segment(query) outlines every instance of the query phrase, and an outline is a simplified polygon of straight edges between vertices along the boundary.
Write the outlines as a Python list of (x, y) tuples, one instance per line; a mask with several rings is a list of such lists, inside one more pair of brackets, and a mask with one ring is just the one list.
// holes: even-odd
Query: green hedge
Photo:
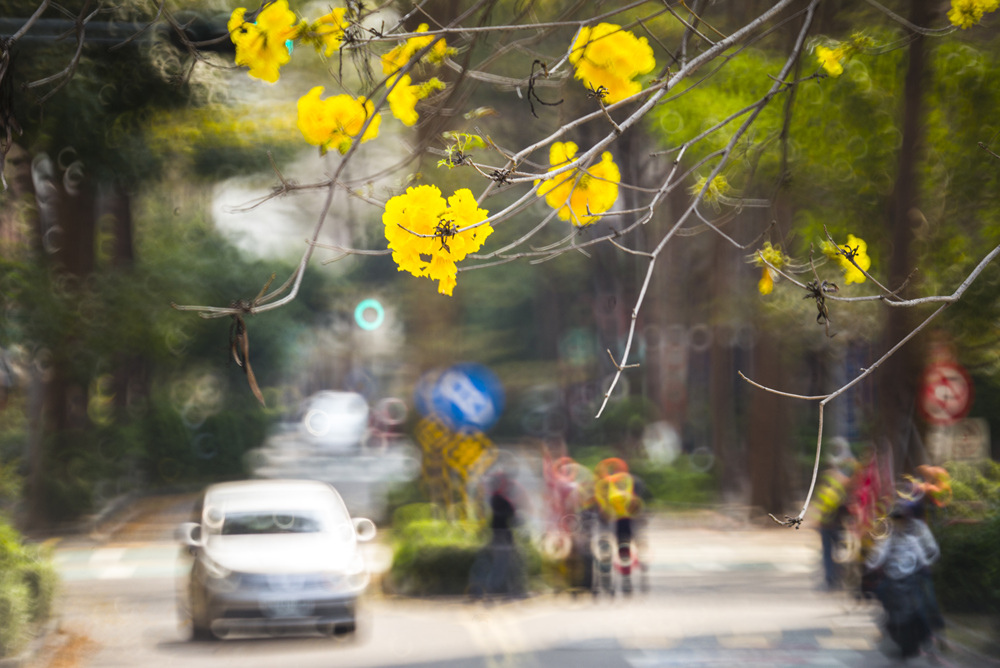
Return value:
[[(399, 507), (393, 514), (392, 527), (393, 561), (385, 587), (392, 593), (409, 596), (463, 595), (468, 591), (470, 573), (476, 558), (487, 542), (488, 529), (483, 522), (447, 518), (438, 506), (426, 503), (416, 503)], [(520, 552), (529, 582), (541, 573), (541, 556), (522, 534), (517, 536)]]
[(717, 487), (713, 473), (696, 470), (692, 465), (688, 455), (680, 455), (669, 465), (656, 464), (645, 460), (640, 460), (631, 464), (631, 470), (645, 483), (653, 508), (662, 507), (712, 504), (717, 500)]
[(986, 614), (1000, 614), (1000, 463), (988, 460), (979, 462), (952, 463), (945, 466), (952, 477), (953, 499), (947, 507), (931, 515), (933, 530), (941, 549), (941, 557), (935, 567), (935, 586), (942, 608), (948, 612)]
[(935, 568), (935, 586), (942, 608), (950, 612), (1000, 614), (1000, 514), (989, 519), (973, 523), (960, 523), (941, 526), (936, 532), (941, 549), (941, 556)]
[(17, 530), (0, 517), (0, 657), (12, 657), (22, 650), (38, 626), (50, 617), (57, 583), (57, 575), (47, 551), (37, 546), (25, 544)]
[(471, 566), (483, 542), (483, 526), (478, 523), (457, 520), (449, 521), (432, 504), (411, 504), (398, 508), (393, 516), (392, 528), (393, 544), (393, 560), (387, 585), (393, 593), (412, 596), (433, 595), (457, 595), (466, 592)]

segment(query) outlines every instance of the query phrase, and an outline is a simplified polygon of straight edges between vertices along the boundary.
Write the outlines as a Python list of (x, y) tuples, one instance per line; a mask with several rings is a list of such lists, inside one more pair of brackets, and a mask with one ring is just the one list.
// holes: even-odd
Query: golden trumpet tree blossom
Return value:
[(296, 16), (289, 8), (286, 0), (277, 0), (262, 9), (253, 23), (245, 20), (246, 8), (238, 8), (233, 11), (228, 23), (229, 36), (236, 47), (235, 64), (249, 67), (248, 75), (272, 83), (276, 82), (279, 77), (280, 67), (289, 61), (291, 48), (288, 44), (300, 35), (302, 28)]
[[(393, 74), (407, 65), (414, 55), (435, 40), (435, 36), (428, 35), (424, 36), (412, 37), (382, 56), (381, 60), (384, 74), (389, 75)], [(449, 55), (454, 54), (455, 50), (447, 46), (446, 42), (443, 38), (437, 40), (431, 49), (424, 57), (427, 61), (436, 64), (441, 62)], [(428, 31), (428, 24), (420, 24), (415, 32), (423, 32)]]
[(345, 30), (350, 26), (349, 22), (345, 19), (347, 8), (337, 8), (311, 23), (304, 37), (308, 38), (324, 56), (331, 57), (342, 45)]
[(463, 229), (487, 219), (488, 211), (480, 209), (471, 191), (465, 188), (457, 190), (446, 202), (437, 186), (421, 185), (408, 188), (405, 193), (392, 198), (386, 203), (383, 219), (388, 246), (399, 271), (407, 271), (415, 276), (428, 278), (438, 281), (438, 293), (451, 296), (456, 285), (457, 263), (471, 253), (478, 251), (494, 229), (487, 223), (470, 229)]
[(643, 86), (634, 79), (653, 70), (656, 64), (653, 52), (645, 37), (638, 37), (617, 25), (608, 23), (601, 23), (596, 26), (583, 27), (578, 33), (570, 51), (569, 60), (576, 67), (575, 77), (593, 91), (603, 90), (602, 99), (609, 103), (614, 103), (639, 92)]
[(398, 76), (398, 82), (396, 76), (390, 78), (386, 85), (392, 86), (388, 96), (388, 100), (392, 114), (406, 126), (413, 126), (417, 121), (419, 117), (415, 107), (418, 102), (436, 91), (441, 90), (446, 86), (436, 77), (419, 84), (412, 84), (412, 80), (409, 74)]
[(866, 278), (865, 274), (871, 266), (871, 259), (867, 254), (867, 244), (863, 239), (856, 237), (852, 234), (848, 234), (848, 241), (839, 247), (854, 259), (854, 264), (829, 241), (824, 241), (822, 247), (824, 254), (838, 262), (844, 272), (844, 280), (845, 284), (865, 282)]
[[(343, 94), (324, 99), (319, 98), (325, 88), (318, 86), (300, 98), (297, 105), (298, 113), (298, 126), (307, 142), (319, 146), (322, 152), (335, 147), (342, 155), (349, 150), (353, 140), (360, 135), (363, 125), (374, 112), (374, 104), (363, 97), (355, 98), (347, 94)], [(380, 114), (375, 114), (360, 140), (362, 144), (378, 136), (381, 118)]]
[(947, 15), (950, 22), (957, 27), (963, 29), (967, 29), (973, 25), (979, 24), (984, 14), (996, 11), (1000, 5), (1000, 0), (952, 0), (950, 9)]
[[(587, 170), (572, 169), (539, 185), (537, 196), (545, 198), (547, 204), (558, 211), (558, 215), (561, 220), (570, 220), (574, 226), (586, 226), (598, 219), (599, 215), (611, 209), (617, 199), (620, 180), (620, 172), (610, 152), (603, 152), (601, 161)], [(555, 142), (550, 148), (550, 172), (572, 161), (577, 152), (577, 145), (572, 142)], [(535, 181), (536, 186), (541, 181)]]
[(843, 48), (831, 48), (821, 45), (817, 45), (815, 51), (816, 57), (824, 71), (831, 77), (839, 77), (843, 72), (843, 66), (842, 62), (846, 55)]
[(789, 263), (790, 259), (781, 250), (780, 246), (774, 246), (768, 240), (757, 253), (750, 255), (747, 259), (755, 265), (762, 268), (762, 275), (758, 285), (759, 292), (763, 295), (769, 294), (773, 291), (774, 283), (780, 276), (774, 268), (780, 269)]

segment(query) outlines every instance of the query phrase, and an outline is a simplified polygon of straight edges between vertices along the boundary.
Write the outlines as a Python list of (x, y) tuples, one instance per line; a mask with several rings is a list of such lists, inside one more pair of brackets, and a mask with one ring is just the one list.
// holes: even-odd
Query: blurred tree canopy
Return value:
[[(595, 426), (609, 384), (643, 410), (615, 416), (624, 426), (664, 419), (679, 428), (684, 449), (708, 448), (725, 490), (750, 489), (753, 504), (783, 512), (802, 494), (802, 455), (816, 443), (813, 405), (751, 387), (737, 373), (785, 393), (814, 396), (834, 392), (876, 361), (937, 307), (885, 308), (884, 300), (951, 294), (999, 241), (995, 120), (1000, 70), (994, 15), (959, 30), (946, 2), (804, 1), (594, 3), (472, 0), (368, 7), (357, 2), (289, 5), (307, 35), (318, 34), (317, 15), (344, 10), (338, 46), (319, 56), (301, 35), (273, 85), (246, 76), (229, 31), (263, 29), (233, 3), (1, 2), (0, 102), (8, 188), (3, 192), (1, 345), (13, 368), (4, 411), (21, 415), (0, 437), (5, 457), (23, 457), (33, 521), (40, 523), (85, 509), (98, 496), (137, 486), (137, 478), (173, 482), (240, 474), (240, 454), (258, 444), (296, 386), (288, 371), (309, 328), (329, 328), (359, 293), (390, 295), (406, 342), (386, 393), (424, 370), (471, 358), (497, 368), (513, 401), (498, 428), (501, 437), (634, 442), (639, 436)], [(386, 255), (383, 206), (410, 186), (433, 184), (445, 195), (475, 187), (477, 204), (496, 216), (487, 245), (460, 265), (454, 298), (437, 295), (431, 282), (402, 274)], [(831, 407), (828, 430), (894, 453), (901, 469), (916, 464), (914, 402), (930, 331), (926, 330), (880, 371)], [(249, 256), (213, 225), (216, 188), (242, 177), (263, 195), (247, 205), (252, 227), (272, 225), (268, 213), (294, 196), (321, 194), (300, 210), (314, 243), (325, 226), (337, 237), (327, 248), (308, 243), (299, 262)], [(983, 386), (974, 413), (995, 416), (1000, 271), (991, 263), (934, 328)], [(568, 225), (529, 190), (551, 176), (550, 145), (570, 141), (596, 161), (608, 150), (621, 172), (615, 207), (589, 226)], [(609, 21), (648, 41), (657, 69), (637, 77), (643, 93), (622, 103), (572, 77), (574, 37)], [(380, 104), (381, 139), (319, 156), (303, 140), (295, 100), (316, 85)], [(420, 119), (413, 127), (391, 119), (389, 87), (402, 84), (378, 59), (416, 33), (442, 39), (454, 51), (433, 64), (415, 47), (405, 75), (444, 85), (414, 103)], [(268, 402), (263, 410), (252, 397), (245, 372), (230, 359), (229, 318), (203, 319), (171, 310), (170, 303), (210, 307), (244, 318), (254, 372)], [(828, 234), (839, 245), (851, 234), (866, 241), (873, 284), (846, 285), (839, 260), (823, 256)], [(772, 293), (758, 292), (764, 243), (788, 257)], [(811, 292), (787, 279), (840, 284), (838, 292)], [(456, 132), (479, 138), (478, 149), (456, 152)], [(311, 267), (316, 249), (342, 260), (334, 267)], [(430, 232), (442, 255), (458, 231)], [(252, 300), (268, 284), (266, 300), (282, 309), (257, 309)]]

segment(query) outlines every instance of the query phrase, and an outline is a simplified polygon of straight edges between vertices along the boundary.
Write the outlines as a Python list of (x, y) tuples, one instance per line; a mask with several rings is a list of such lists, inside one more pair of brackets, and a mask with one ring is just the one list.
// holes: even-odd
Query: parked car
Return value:
[(251, 480), (210, 485), (196, 503), (194, 520), (178, 527), (178, 536), (192, 560), (190, 572), (178, 598), (182, 620), (189, 621), (192, 639), (211, 639), (236, 633), (267, 634), (294, 631), (317, 631), (331, 633), (355, 632), (358, 601), (371, 579), (359, 543), (374, 538), (376, 527), (369, 519), (351, 517), (339, 493), (327, 483), (310, 480)]

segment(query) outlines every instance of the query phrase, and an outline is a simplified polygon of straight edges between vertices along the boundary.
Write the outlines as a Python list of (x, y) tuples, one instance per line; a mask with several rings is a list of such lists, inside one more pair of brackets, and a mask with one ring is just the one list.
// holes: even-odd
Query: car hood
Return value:
[(217, 564), (231, 571), (263, 574), (284, 573), (346, 572), (357, 569), (360, 562), (360, 555), (355, 542), (345, 542), (343, 538), (320, 533), (310, 534), (279, 534), (263, 535), (211, 536), (205, 548), (207, 555)]

